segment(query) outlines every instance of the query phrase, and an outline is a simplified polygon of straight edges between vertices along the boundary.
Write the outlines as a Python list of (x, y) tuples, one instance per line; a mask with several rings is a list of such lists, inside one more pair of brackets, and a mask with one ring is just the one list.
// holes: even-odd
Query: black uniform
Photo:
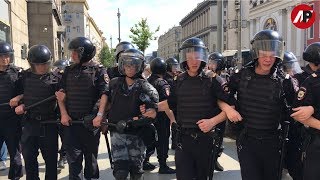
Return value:
[[(24, 123), (21, 140), (22, 146), (22, 151), (25, 162), (27, 180), (31, 180), (40, 179), (39, 174), (37, 157), (39, 154), (38, 150), (40, 149), (46, 165), (46, 170), (45, 179), (57, 179), (57, 162), (58, 140), (57, 126), (55, 123), (45, 124), (45, 121), (50, 121), (55, 122), (57, 118), (57, 105), (55, 99), (28, 110), (23, 122)], [(26, 107), (54, 95), (58, 88), (58, 83), (62, 75), (57, 72), (48, 73), (43, 75), (38, 75), (31, 72), (31, 70), (27, 70), (24, 74), (23, 79), (23, 85), (24, 89), (23, 94), (24, 103)]]
[(170, 108), (177, 109), (177, 121), (180, 131), (178, 137), (178, 146), (176, 150), (175, 158), (177, 175), (177, 179), (186, 180), (194, 178), (201, 180), (207, 179), (209, 169), (210, 155), (211, 150), (213, 147), (213, 138), (207, 134), (205, 134), (198, 128), (197, 121), (211, 118), (217, 115), (221, 112), (217, 104), (217, 100), (219, 99), (225, 102), (229, 102), (229, 99), (223, 90), (219, 82), (215, 78), (211, 78), (201, 73), (197, 76), (193, 77), (189, 76), (186, 71), (178, 76), (173, 87), (172, 93), (169, 98), (168, 101)]
[[(304, 138), (304, 146), (302, 147), (303, 155), (303, 179), (315, 180), (320, 178), (319, 168), (318, 170), (320, 160), (319, 156), (320, 152), (319, 148), (320, 144), (320, 130), (313, 128), (309, 127), (307, 130), (307, 134)], [(294, 107), (305, 106), (313, 106), (314, 112), (313, 117), (319, 120), (320, 118), (320, 98), (319, 94), (320, 90), (320, 72), (318, 71), (309, 76), (301, 85), (299, 90), (297, 94), (297, 97), (294, 103)]]
[[(116, 123), (122, 120), (128, 123), (131, 123), (124, 132), (120, 132), (115, 129), (110, 128), (111, 134), (112, 153), (114, 162), (114, 169), (113, 173), (116, 179), (122, 180), (126, 178), (129, 172), (132, 179), (140, 179), (143, 172), (142, 169), (142, 164), (145, 157), (145, 146), (148, 146), (148, 142), (144, 140), (150, 138), (148, 133), (146, 135), (146, 128), (152, 121), (150, 119), (142, 117), (139, 109), (140, 105), (145, 104), (147, 109), (151, 108), (157, 110), (158, 94), (154, 88), (144, 79), (136, 79), (134, 84), (128, 87), (124, 77), (118, 77), (120, 78), (115, 78), (110, 81), (110, 87), (111, 97), (110, 95), (111, 107), (109, 113), (109, 122)], [(133, 117), (139, 117), (142, 119), (132, 121)], [(143, 124), (137, 125), (133, 124), (141, 122)], [(126, 111), (122, 110), (126, 109)]]
[[(78, 121), (84, 121), (84, 117), (87, 115), (94, 115), (98, 112), (94, 112), (94, 107), (101, 95), (108, 93), (108, 85), (105, 79), (107, 75), (104, 67), (89, 61), (87, 65), (74, 64), (66, 68), (62, 78), (62, 87), (66, 92), (66, 107), (69, 115), (72, 119), (73, 122)], [(80, 179), (81, 177), (83, 155), (85, 159), (85, 165), (84, 174), (85, 178), (99, 178), (99, 171), (97, 161), (98, 147), (99, 143), (100, 133), (96, 133), (87, 127), (81, 124), (72, 124), (71, 126), (65, 127), (65, 145), (67, 153), (67, 158), (69, 166), (69, 177), (72, 179)]]
[[(157, 155), (160, 166), (166, 166), (166, 161), (168, 157), (169, 144), (170, 130), (170, 121), (165, 112), (158, 112), (156, 119), (155, 126), (157, 130), (158, 136), (158, 141), (156, 146), (157, 150)], [(155, 87), (159, 94), (159, 102), (163, 101), (167, 99), (170, 93), (170, 86), (167, 82), (167, 81), (154, 74), (152, 74), (148, 79), (149, 83)]]
[(280, 157), (279, 152), (279, 137), (278, 128), (285, 112), (285, 107), (283, 99), (283, 93), (287, 91), (282, 88), (283, 77), (277, 73), (275, 73), (268, 75), (259, 75), (255, 73), (255, 67), (253, 66), (242, 69), (239, 73), (232, 75), (229, 83), (230, 95), (233, 96), (237, 92), (237, 109), (243, 118), (244, 128), (237, 140), (237, 149), (241, 170), (242, 179), (247, 180), (252, 180), (263, 179), (268, 180), (273, 179), (277, 179), (277, 169), (278, 171)]
[[(171, 131), (171, 140), (172, 146), (171, 144), (171, 149), (176, 149), (177, 143), (177, 139), (176, 135), (177, 133), (175, 125), (176, 124), (172, 124)], [(164, 77), (164, 78), (168, 83), (170, 86), (171, 87), (172, 87), (174, 83), (174, 79), (175, 77), (167, 72)], [(172, 109), (173, 112), (176, 118), (177, 114), (176, 109)], [(172, 90), (170, 87), (170, 95)]]
[[(1, 106), (0, 117), (1, 124), (0, 129), (0, 144), (6, 143), (9, 152), (10, 158), (10, 167), (8, 177), (8, 179), (14, 179), (19, 178), (23, 176), (21, 157), (20, 153), (19, 142), (21, 134), (21, 130), (20, 117), (15, 114), (14, 109), (9, 106), (10, 105)], [(13, 98), (18, 95), (22, 94), (23, 89), (22, 88), (22, 80), (21, 82), (22, 69), (14, 66), (10, 64), (5, 71), (0, 71), (0, 103), (8, 103), (12, 97)]]

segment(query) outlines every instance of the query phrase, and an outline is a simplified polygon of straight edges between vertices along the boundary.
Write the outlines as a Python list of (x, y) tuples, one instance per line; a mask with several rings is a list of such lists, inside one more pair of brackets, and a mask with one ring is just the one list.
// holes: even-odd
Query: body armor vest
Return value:
[(128, 88), (124, 77), (117, 77), (112, 79), (110, 83), (111, 97), (111, 107), (109, 113), (109, 121), (113, 123), (116, 123), (122, 120), (126, 121), (130, 120), (134, 117), (141, 115), (139, 107), (142, 103), (140, 99), (139, 98), (140, 92), (141, 94), (140, 86), (137, 82), (131, 86), (132, 90), (128, 90)]
[[(5, 72), (0, 72), (0, 103), (8, 103), (10, 100), (11, 99), (18, 95), (17, 92), (16, 82), (17, 82), (20, 77), (19, 78), (20, 69), (16, 67), (9, 65)], [(12, 116), (10, 115), (15, 115), (14, 109), (13, 109), (8, 105), (9, 106), (5, 106), (1, 107), (0, 115), (1, 117), (0, 118), (7, 117)]]
[(97, 72), (97, 66), (92, 65), (84, 66), (74, 65), (67, 68), (65, 72), (66, 80), (66, 105), (69, 115), (73, 118), (81, 118), (88, 114), (92, 113), (94, 106), (98, 99), (98, 91), (95, 87), (95, 76)]
[[(51, 72), (50, 74), (40, 75), (33, 74), (33, 73), (29, 71), (25, 73), (24, 84), (24, 98), (23, 96), (25, 107), (29, 106), (33, 104), (49, 97), (55, 94), (56, 88), (55, 88), (58, 82), (58, 78), (54, 76), (52, 76)], [(56, 115), (56, 111), (57, 105), (55, 100), (52, 100), (40, 105), (33, 108), (28, 111), (28, 114), (32, 116), (40, 115), (43, 116), (52, 117)]]
[(221, 112), (217, 105), (217, 99), (214, 95), (212, 90), (212, 86), (211, 79), (207, 77), (192, 77), (188, 76), (185, 72), (178, 77), (177, 82), (176, 90), (177, 98), (177, 122), (184, 128), (198, 128), (196, 122), (202, 119), (207, 119), (211, 118), (215, 116)]
[(248, 68), (243, 70), (241, 74), (239, 88), (237, 96), (238, 100), (239, 109), (238, 109), (244, 119), (245, 127), (257, 129), (272, 130), (276, 130), (280, 122), (283, 110), (283, 103), (281, 97), (282, 89), (280, 79), (274, 79), (269, 75), (258, 75), (253, 72), (254, 70)]

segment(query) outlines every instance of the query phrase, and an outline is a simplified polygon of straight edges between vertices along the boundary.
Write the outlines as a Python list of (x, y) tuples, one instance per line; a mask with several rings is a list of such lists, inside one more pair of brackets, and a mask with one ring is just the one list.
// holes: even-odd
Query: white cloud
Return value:
[[(204, 0), (87, 0), (89, 5), (89, 13), (93, 18), (99, 27), (104, 33), (104, 35), (107, 39), (108, 46), (110, 44), (110, 36), (112, 36), (112, 46), (115, 47), (118, 42), (118, 25), (117, 10), (119, 7), (121, 16), (120, 18), (121, 26), (121, 40), (130, 41), (129, 34), (130, 36), (130, 28), (135, 24), (142, 18), (147, 17), (151, 30), (155, 30), (160, 25), (160, 30), (155, 36), (159, 36), (163, 34), (175, 25), (179, 25), (180, 20), (184, 17), (196, 7), (198, 3), (202, 2)], [(150, 47), (146, 50), (146, 54), (156, 50), (158, 46), (156, 41), (152, 41)]]

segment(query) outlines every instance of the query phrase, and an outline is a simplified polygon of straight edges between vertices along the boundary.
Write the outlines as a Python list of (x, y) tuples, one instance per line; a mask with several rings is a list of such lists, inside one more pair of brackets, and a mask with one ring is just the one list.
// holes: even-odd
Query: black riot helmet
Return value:
[(61, 69), (65, 69), (65, 67), (70, 66), (68, 65), (72, 65), (71, 64), (69, 60), (60, 59), (62, 60), (55, 61), (53, 64), (53, 66), (58, 68)]
[(252, 54), (252, 56), (254, 60), (258, 59), (262, 54), (259, 55), (259, 52), (263, 51), (271, 52), (273, 56), (277, 58), (279, 61), (283, 60), (285, 42), (277, 31), (269, 30), (263, 30), (254, 35), (253, 39), (251, 40), (252, 50), (251, 48)]
[(303, 54), (303, 58), (304, 60), (315, 64), (315, 65), (319, 65), (320, 63), (320, 42), (316, 42), (311, 44), (304, 50)]
[(28, 52), (28, 58), (27, 58), (29, 63), (32, 64), (42, 64), (51, 63), (52, 59), (52, 55), (50, 50), (44, 45), (35, 45), (31, 47)]
[(224, 57), (221, 53), (217, 52), (215, 52), (211, 53), (208, 57), (208, 64), (215, 64), (216, 66), (215, 72), (216, 71), (221, 71), (225, 69), (226, 65)]
[(187, 64), (187, 59), (191, 57), (200, 61), (201, 61), (201, 65), (199, 69), (200, 72), (205, 66), (207, 62), (207, 54), (208, 50), (204, 43), (201, 39), (193, 37), (194, 38), (190, 38), (184, 41), (179, 49), (179, 51), (182, 55), (182, 63), (181, 61), (182, 67), (185, 71), (186, 70), (188, 69)]
[(6, 42), (2, 41), (0, 41), (0, 55), (13, 54), (14, 52), (14, 51), (10, 44)]
[(144, 69), (145, 64), (144, 66), (145, 61), (144, 56), (142, 52), (136, 49), (128, 49), (126, 50), (120, 54), (119, 59), (119, 64), (118, 69), (121, 75), (126, 75), (125, 70), (125, 66), (135, 67), (135, 72), (136, 72), (134, 76), (129, 78), (135, 78), (140, 77)]
[(121, 53), (128, 49), (134, 49), (134, 47), (131, 43), (126, 41), (123, 41), (118, 44), (117, 45), (115, 51), (115, 55), (114, 53), (116, 60), (117, 63), (119, 58), (120, 53)]
[(167, 68), (165, 69), (169, 72), (173, 72), (173, 69), (179, 70), (179, 64), (178, 60), (177, 60), (174, 58), (168, 58), (166, 61)]
[(152, 74), (157, 74), (164, 75), (166, 72), (166, 64), (164, 60), (165, 59), (159, 58), (161, 57), (157, 57), (155, 58), (150, 62), (150, 66)]
[(93, 44), (88, 38), (84, 37), (75, 37), (69, 44), (68, 49), (72, 51), (76, 51), (78, 53), (79, 61), (80, 59), (80, 64), (90, 61), (95, 55), (96, 53), (96, 48)]
[(302, 70), (296, 57), (292, 52), (286, 52), (285, 51), (283, 60), (281, 64), (284, 71), (288, 73), (288, 72), (292, 72), (294, 76), (294, 74), (302, 73)]

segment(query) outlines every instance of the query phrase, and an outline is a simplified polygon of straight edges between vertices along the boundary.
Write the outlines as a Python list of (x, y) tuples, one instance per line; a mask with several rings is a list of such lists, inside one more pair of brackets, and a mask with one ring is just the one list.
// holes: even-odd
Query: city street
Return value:
[[(215, 172), (213, 180), (241, 180), (240, 169), (239, 162), (238, 164), (235, 145), (235, 141), (225, 137), (224, 142), (225, 149), (222, 155), (219, 159), (219, 161), (226, 171), (220, 172)], [(114, 179), (112, 175), (112, 172), (108, 158), (107, 150), (105, 141), (103, 136), (101, 136), (99, 151), (98, 161), (100, 170), (100, 180), (110, 180)], [(176, 179), (175, 175), (162, 175), (158, 174), (158, 168), (150, 172), (146, 172), (144, 176), (144, 180), (172, 180)], [(43, 159), (42, 159), (41, 154), (38, 158), (39, 162), (40, 180), (44, 180), (45, 174), (45, 167)], [(68, 165), (66, 168), (61, 171), (58, 176), (59, 180), (68, 180)], [(170, 150), (169, 152), (168, 165), (175, 168), (174, 161), (174, 151)], [(7, 177), (8, 169), (4, 171), (0, 171), (0, 180), (4, 180), (8, 178)], [(153, 163), (158, 165), (157, 159), (155, 153), (150, 160)], [(282, 180), (293, 180), (285, 172)], [(26, 180), (25, 175), (21, 180)], [(7, 161), (8, 166), (10, 161)]]

